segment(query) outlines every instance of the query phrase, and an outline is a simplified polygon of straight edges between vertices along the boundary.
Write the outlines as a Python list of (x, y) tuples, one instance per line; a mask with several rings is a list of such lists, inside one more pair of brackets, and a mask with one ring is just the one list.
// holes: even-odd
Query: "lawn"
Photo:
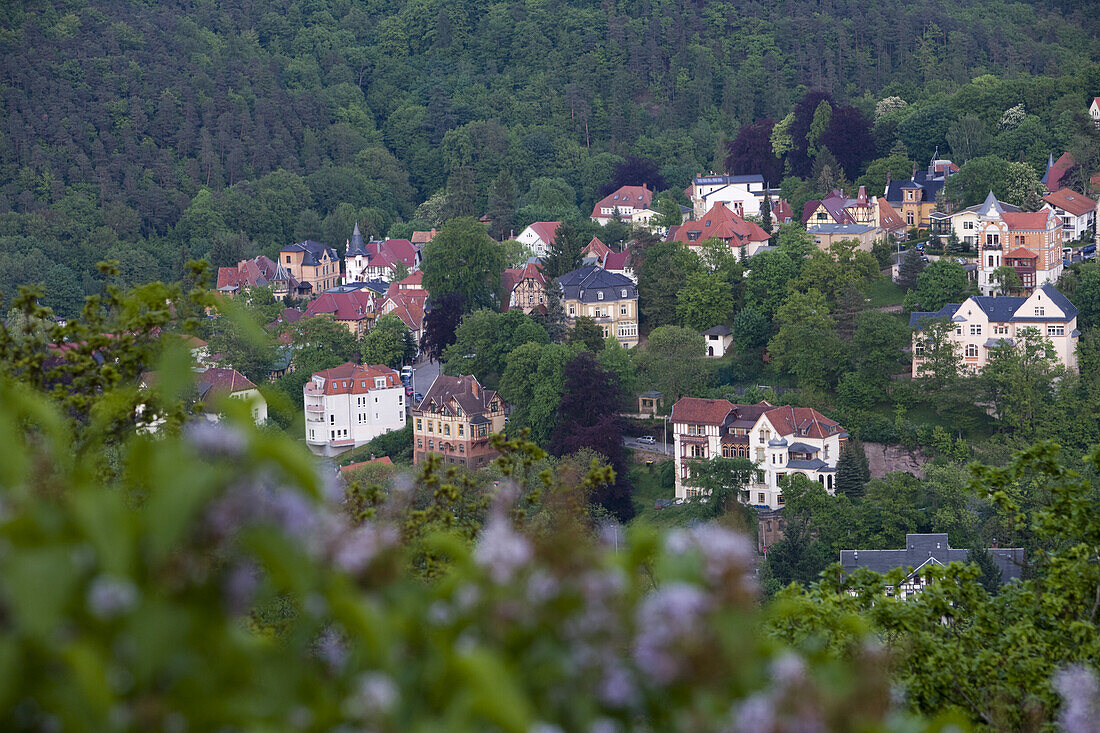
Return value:
[(901, 305), (905, 294), (901, 288), (888, 278), (884, 277), (879, 279), (872, 281), (868, 287), (866, 295), (870, 301), (869, 306), (875, 308), (893, 305)]
[(691, 519), (684, 505), (672, 505), (659, 510), (655, 508), (656, 499), (674, 499), (674, 491), (673, 486), (663, 487), (661, 481), (661, 466), (668, 461), (657, 461), (649, 467), (644, 464), (634, 464), (629, 473), (629, 479), (634, 488), (632, 497), (635, 510), (634, 524), (642, 524), (653, 527), (669, 527), (686, 525)]

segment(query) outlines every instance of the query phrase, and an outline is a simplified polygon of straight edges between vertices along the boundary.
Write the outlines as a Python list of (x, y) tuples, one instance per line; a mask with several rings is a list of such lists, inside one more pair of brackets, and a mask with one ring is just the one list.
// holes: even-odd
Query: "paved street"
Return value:
[(667, 455), (671, 455), (672, 451), (672, 444), (667, 444), (659, 442), (653, 444), (643, 443), (639, 443), (636, 438), (623, 436), (623, 445), (632, 449), (645, 451)]
[(418, 392), (422, 394), (426, 393), (429, 388), (435, 379), (441, 373), (441, 366), (439, 362), (425, 361), (413, 365), (413, 374), (411, 383), (414, 393)]

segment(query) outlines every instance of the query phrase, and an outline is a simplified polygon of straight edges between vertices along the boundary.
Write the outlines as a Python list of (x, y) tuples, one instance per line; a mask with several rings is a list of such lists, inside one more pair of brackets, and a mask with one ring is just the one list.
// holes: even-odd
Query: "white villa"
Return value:
[(405, 391), (397, 371), (381, 365), (363, 366), (348, 362), (340, 366), (315, 373), (303, 388), (306, 442), (311, 451), (322, 455), (331, 456), (361, 445), (382, 434), (403, 428), (406, 422)]

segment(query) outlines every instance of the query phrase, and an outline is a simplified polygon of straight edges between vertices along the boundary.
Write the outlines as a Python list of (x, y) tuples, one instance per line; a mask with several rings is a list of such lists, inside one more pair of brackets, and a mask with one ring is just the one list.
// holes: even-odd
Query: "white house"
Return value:
[(1089, 108), (1089, 114), (1097, 128), (1100, 128), (1100, 97), (1094, 97)]
[(264, 423), (267, 419), (268, 413), (266, 401), (256, 385), (235, 369), (211, 367), (202, 372), (197, 378), (198, 397), (208, 406), (207, 415), (209, 419), (217, 422), (220, 418), (219, 408), (224, 406), (226, 399), (240, 400), (248, 403), (253, 421), (258, 425)]
[(403, 428), (406, 422), (405, 391), (397, 371), (381, 365), (365, 366), (348, 362), (340, 366), (315, 373), (303, 388), (306, 442), (311, 450), (322, 455), (331, 456), (361, 445), (382, 434)]
[(561, 226), (561, 222), (554, 221), (552, 222), (534, 222), (524, 229), (516, 239), (530, 250), (534, 256), (542, 258), (546, 257), (551, 246), (554, 242), (557, 230)]
[(351, 238), (347, 243), (344, 271), (344, 283), (366, 282), (372, 280), (381, 280), (387, 282), (393, 281), (400, 266), (413, 271), (420, 263), (420, 253), (409, 239), (387, 239), (383, 241), (364, 241), (357, 223)]
[(644, 182), (641, 186), (623, 186), (596, 203), (590, 216), (591, 220), (600, 224), (605, 225), (616, 218), (622, 222), (647, 227), (651, 226), (651, 220), (658, 214), (651, 208), (653, 193)]
[(922, 329), (928, 320), (945, 320), (953, 324), (952, 340), (962, 356), (964, 369), (978, 372), (989, 362), (989, 349), (1005, 343), (1013, 346), (1022, 329), (1033, 328), (1052, 343), (1060, 362), (1070, 370), (1077, 371), (1076, 349), (1080, 333), (1077, 328), (1078, 309), (1062, 294), (1050, 284), (1043, 284), (1027, 297), (1004, 296), (1000, 297), (972, 296), (961, 304), (948, 304), (938, 312), (913, 312), (909, 324), (914, 329), (912, 372), (913, 377), (919, 377), (924, 369), (926, 344)]
[(1077, 241), (1087, 234), (1091, 235), (1095, 230), (1097, 202), (1087, 196), (1078, 193), (1068, 188), (1063, 188), (1043, 197), (1046, 209), (1050, 209), (1062, 222), (1062, 240), (1067, 243)]
[(766, 193), (763, 176), (759, 174), (741, 175), (711, 175), (693, 177), (692, 184), (686, 192), (693, 206), (692, 218), (699, 219), (717, 203), (721, 202), (741, 217), (758, 216), (763, 198)]
[(673, 423), (676, 497), (681, 499), (701, 495), (703, 490), (691, 482), (691, 462), (716, 458), (744, 458), (756, 463), (757, 470), (753, 480), (740, 491), (739, 500), (760, 509), (776, 509), (783, 507), (782, 484), (786, 476), (800, 474), (820, 483), (831, 495), (835, 490), (835, 471), (840, 452), (848, 436), (841, 426), (811, 408), (777, 407), (765, 401), (752, 405), (733, 404), (723, 399), (685, 398), (674, 404), (671, 419)]
[(732, 346), (733, 339), (731, 329), (727, 326), (719, 325), (711, 328), (703, 332), (706, 343), (707, 350), (706, 355), (708, 357), (721, 358), (729, 351)]

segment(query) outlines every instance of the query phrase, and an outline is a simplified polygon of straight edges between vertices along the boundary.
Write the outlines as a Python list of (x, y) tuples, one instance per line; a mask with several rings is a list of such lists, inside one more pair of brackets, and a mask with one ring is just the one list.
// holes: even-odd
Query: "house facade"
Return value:
[(506, 405), (495, 391), (484, 389), (473, 375), (454, 377), (440, 375), (434, 381), (421, 402), (412, 409), (414, 452), (414, 464), (422, 463), (430, 454), (438, 454), (445, 463), (455, 463), (471, 468), (482, 468), (500, 455), (489, 443), (490, 435), (504, 430)]
[(588, 316), (602, 329), (605, 338), (615, 338), (624, 348), (632, 348), (638, 344), (638, 293), (636, 284), (626, 276), (604, 270), (594, 265), (586, 265), (558, 278), (557, 282), (561, 290), (562, 303), (568, 326), (575, 325), (577, 317)]
[(895, 212), (900, 215), (906, 227), (928, 227), (931, 223), (931, 215), (936, 209), (937, 201), (948, 178), (960, 169), (951, 160), (933, 159), (927, 169), (922, 170), (914, 169), (911, 179), (894, 181), (888, 175), (884, 197)]
[[(893, 550), (841, 550), (840, 561), (845, 574), (849, 574), (861, 568), (882, 574), (901, 568), (910, 571), (898, 586), (886, 588), (887, 595), (905, 598), (922, 591), (927, 585), (927, 580), (920, 574), (924, 568), (936, 565), (945, 565), (951, 562), (967, 563), (969, 550), (950, 548), (947, 533), (939, 534), (906, 534), (906, 548)], [(1000, 548), (994, 547), (987, 550), (995, 564), (1001, 572), (1001, 582), (1021, 579), (1024, 563), (1024, 548)]]
[(530, 250), (534, 257), (545, 258), (554, 242), (557, 230), (561, 226), (561, 222), (534, 222), (524, 229), (516, 239)]
[(1042, 197), (1046, 208), (1050, 209), (1062, 222), (1062, 242), (1066, 243), (1082, 240), (1091, 239), (1096, 229), (1096, 218), (1097, 202), (1091, 198), (1066, 187)]
[(406, 423), (405, 391), (397, 371), (381, 365), (364, 366), (348, 362), (340, 366), (315, 373), (303, 388), (306, 445), (315, 453), (332, 456), (361, 445), (382, 434), (403, 428)]
[(1090, 117), (1097, 128), (1100, 129), (1100, 97), (1094, 97), (1089, 107), (1089, 113)]
[(368, 289), (342, 290), (338, 289), (332, 292), (324, 292), (310, 302), (303, 317), (313, 317), (320, 316), (329, 317), (343, 325), (357, 338), (361, 338), (370, 328), (378, 314), (377, 301), (373, 292)]
[(831, 494), (835, 491), (835, 471), (840, 452), (848, 436), (841, 426), (811, 408), (777, 407), (765, 401), (752, 405), (733, 404), (726, 400), (684, 397), (673, 406), (671, 421), (673, 425), (676, 497), (680, 499), (701, 496), (704, 490), (692, 483), (691, 468), (692, 461), (719, 458), (744, 458), (756, 464), (755, 477), (740, 491), (739, 500), (760, 509), (774, 510), (784, 506), (783, 483), (790, 475), (801, 474), (819, 483)]
[(1060, 362), (1073, 372), (1077, 370), (1077, 346), (1080, 333), (1077, 327), (1078, 310), (1068, 299), (1050, 284), (1044, 284), (1026, 297), (1004, 296), (1000, 297), (972, 296), (961, 304), (949, 304), (938, 312), (914, 312), (910, 318), (910, 327), (914, 329), (912, 371), (913, 378), (921, 376), (926, 364), (924, 331), (929, 320), (949, 321), (954, 327), (949, 335), (962, 359), (963, 367), (972, 372), (980, 371), (989, 361), (990, 349), (1003, 344), (1013, 345), (1023, 329), (1033, 328), (1050, 341)]
[(590, 219), (605, 226), (608, 222), (615, 220), (630, 224), (635, 224), (648, 227), (656, 213), (651, 207), (653, 193), (644, 182), (641, 186), (623, 186), (611, 194), (605, 197), (595, 204)]
[(684, 244), (698, 254), (701, 250), (701, 246), (707, 239), (719, 239), (729, 245), (731, 249), (747, 258), (753, 256), (762, 248), (769, 245), (770, 235), (754, 222), (746, 220), (723, 201), (719, 201), (699, 219), (685, 221), (676, 230), (670, 239)]
[(344, 282), (349, 283), (381, 280), (388, 283), (395, 279), (399, 269), (403, 267), (407, 270), (414, 270), (419, 265), (419, 252), (411, 241), (406, 239), (392, 239), (365, 242), (356, 223), (351, 239), (347, 241)]
[(865, 186), (860, 186), (856, 198), (847, 197), (840, 189), (834, 189), (824, 199), (808, 201), (804, 207), (802, 221), (820, 248), (826, 249), (834, 243), (845, 239), (858, 241), (860, 250), (870, 251), (875, 240), (890, 234), (900, 235), (906, 227), (898, 214), (884, 198), (869, 196)]
[(240, 400), (248, 405), (253, 421), (259, 425), (267, 420), (268, 413), (266, 400), (253, 382), (234, 369), (210, 367), (197, 376), (197, 388), (199, 399), (208, 406), (207, 415), (212, 421), (220, 420), (220, 410), (226, 404), (226, 400)]
[(767, 193), (763, 176), (759, 174), (735, 175), (711, 173), (694, 177), (691, 184), (685, 192), (692, 204), (692, 218), (698, 220), (717, 203), (721, 202), (741, 217), (759, 216), (763, 198)]
[(721, 358), (732, 348), (733, 339), (731, 330), (728, 326), (722, 325), (717, 325), (703, 332), (706, 345), (706, 357)]
[(502, 274), (502, 284), (503, 296), (506, 306), (501, 310), (520, 309), (527, 314), (534, 312), (546, 313), (546, 288), (548, 280), (542, 271), (541, 263), (536, 258), (520, 268), (507, 268)]
[(305, 286), (310, 294), (318, 294), (340, 283), (340, 263), (335, 249), (311, 240), (307, 240), (283, 247), (279, 254), (279, 263), (301, 286)]

